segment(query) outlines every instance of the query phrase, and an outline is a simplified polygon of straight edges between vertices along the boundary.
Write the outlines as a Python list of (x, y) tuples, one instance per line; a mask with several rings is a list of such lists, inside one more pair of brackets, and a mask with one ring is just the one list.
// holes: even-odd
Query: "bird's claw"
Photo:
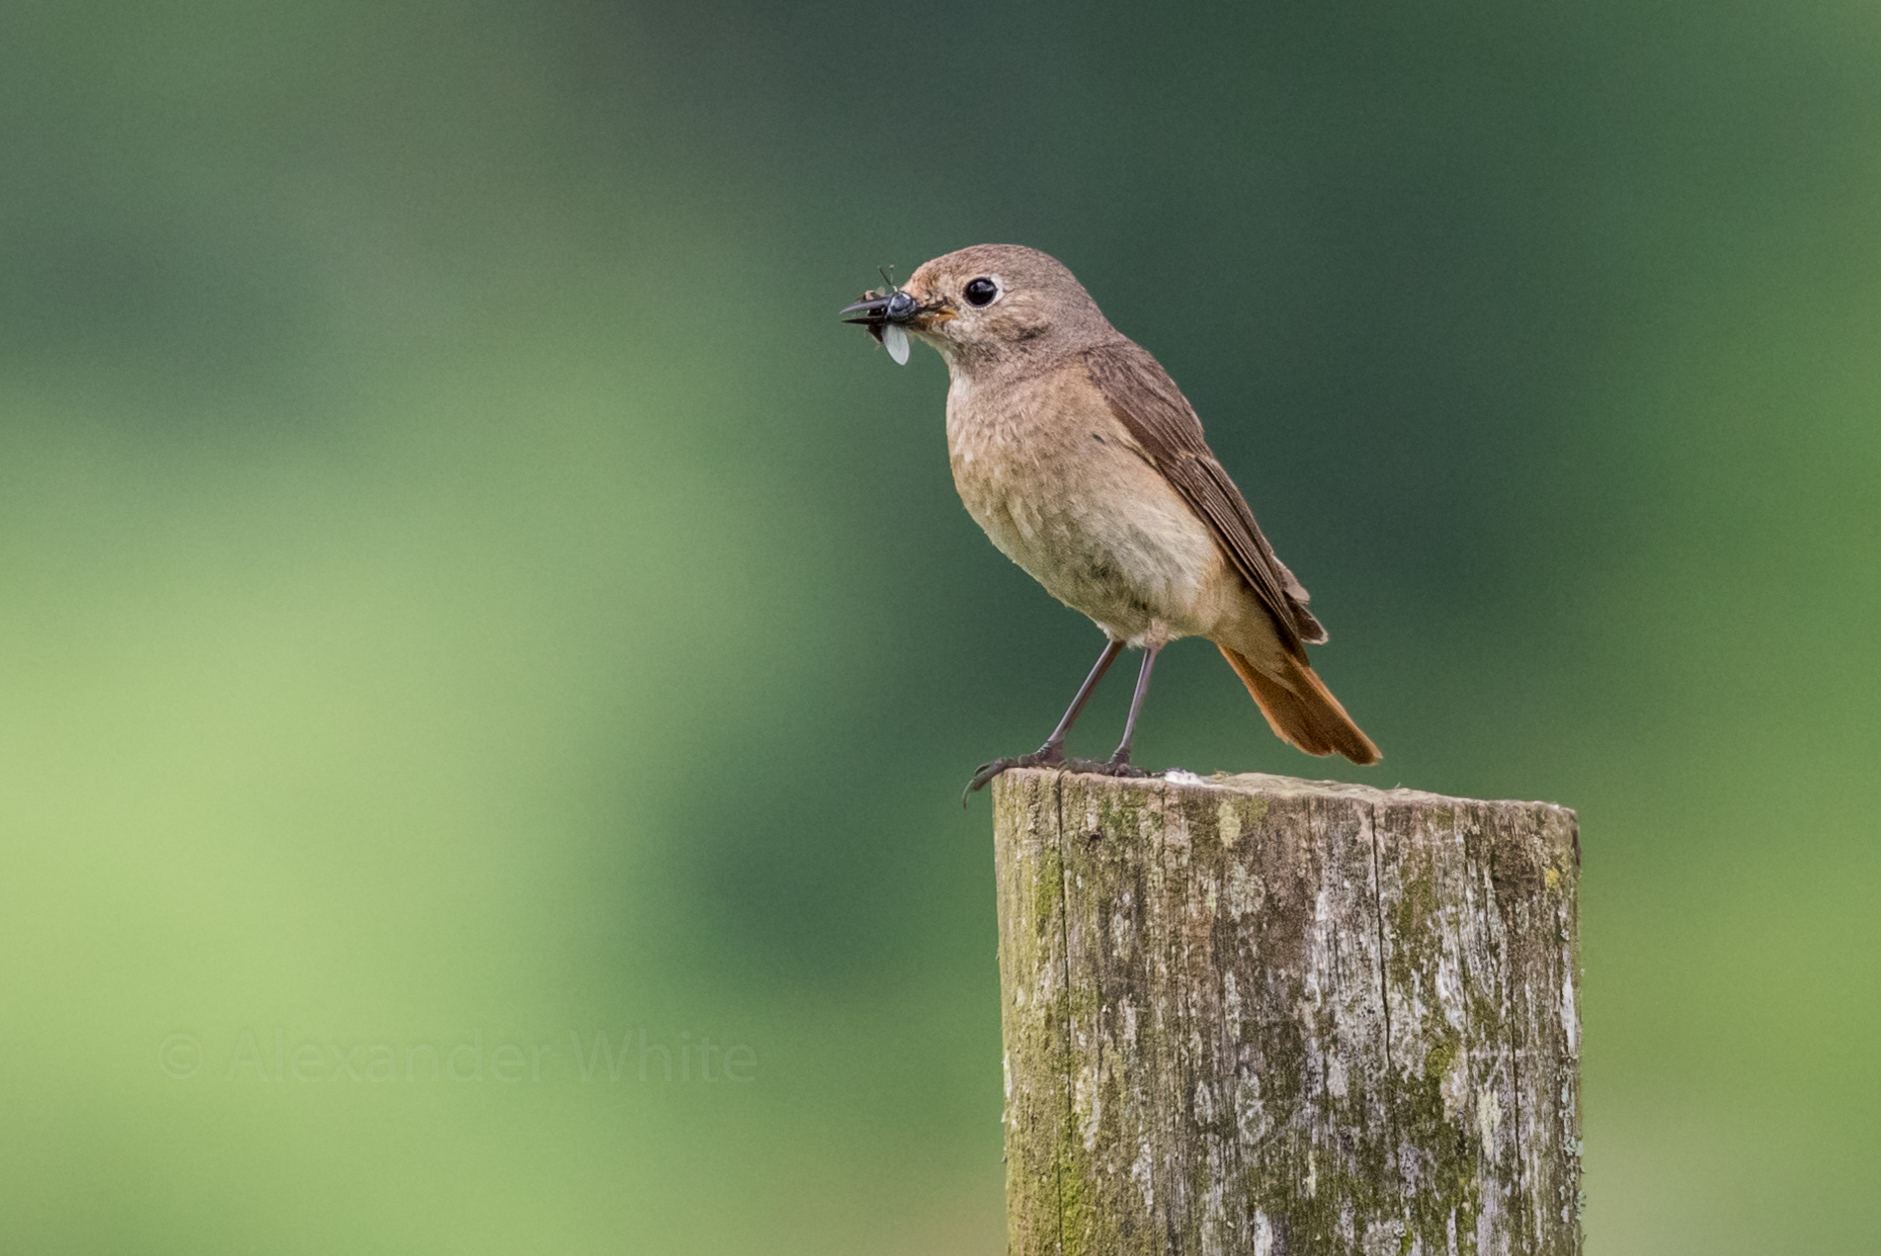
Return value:
[(1123, 778), (1145, 778), (1153, 774), (1132, 764), (1128, 757), (1114, 757), (1103, 762), (1087, 761), (1088, 766), (1081, 766), (1076, 770)]
[(1153, 774), (1133, 765), (1127, 756), (1103, 760), (1068, 758), (1059, 748), (1043, 747), (1038, 751), (1027, 755), (997, 759), (981, 765), (962, 792), (962, 806), (966, 807), (971, 793), (977, 791), (1006, 771), (1013, 768), (1055, 767), (1072, 772), (1127, 778), (1143, 778)]
[(1000, 758), (981, 765), (962, 792), (962, 806), (966, 806), (971, 793), (979, 790), (1002, 773), (1012, 768), (1046, 767), (1061, 766), (1068, 762), (1060, 747), (1048, 745), (1028, 755)]

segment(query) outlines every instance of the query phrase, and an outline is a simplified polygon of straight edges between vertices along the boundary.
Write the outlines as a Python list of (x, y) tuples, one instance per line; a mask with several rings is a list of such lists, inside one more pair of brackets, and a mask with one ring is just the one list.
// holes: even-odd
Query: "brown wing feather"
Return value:
[(1173, 381), (1147, 351), (1125, 339), (1086, 351), (1087, 372), (1148, 462), (1157, 469), (1208, 525), (1221, 547), (1273, 617), (1288, 651), (1300, 655), (1302, 643), (1320, 644), (1328, 639), (1324, 629), (1306, 608), (1309, 595), (1276, 555), (1260, 530), (1245, 499), (1207, 445), (1199, 418)]

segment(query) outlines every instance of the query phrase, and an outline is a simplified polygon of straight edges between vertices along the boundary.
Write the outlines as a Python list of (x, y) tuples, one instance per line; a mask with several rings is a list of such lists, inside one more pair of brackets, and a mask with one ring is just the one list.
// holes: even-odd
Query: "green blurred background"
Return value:
[[(1867, 3), (1266, 4), (1154, 12), (1146, 6), (10, 3), (0, 10), (0, 851), (0, 1248), (8, 1252), (998, 1252), (1004, 1246), (990, 808), (954, 801), (975, 763), (1037, 744), (1100, 646), (1098, 634), (996, 554), (957, 505), (944, 459), (941, 364), (923, 349), (904, 372), (834, 312), (877, 276), (974, 241), (1022, 241), (1058, 254), (1178, 379), (1334, 636), (1320, 668), (1389, 757), (1368, 772), (1302, 757), (1276, 742), (1212, 648), (1193, 642), (1167, 654), (1138, 744), (1149, 765), (1271, 771), (1573, 804), (1584, 826), (1586, 1228), (1593, 1253), (1873, 1252), (1881, 1226), (1881, 860), (1872, 790), (1881, 740), (1881, 10)], [(638, 1077), (641, 1035), (671, 1056), (710, 1040), (712, 1079)], [(1102, 754), (1116, 737), (1129, 684), (1112, 682), (1073, 744)], [(634, 1048), (615, 1081), (592, 1056), (601, 1030)], [(727, 1047), (748, 1048), (749, 1081), (725, 1077)], [(426, 1045), (463, 1080), (428, 1075)]]

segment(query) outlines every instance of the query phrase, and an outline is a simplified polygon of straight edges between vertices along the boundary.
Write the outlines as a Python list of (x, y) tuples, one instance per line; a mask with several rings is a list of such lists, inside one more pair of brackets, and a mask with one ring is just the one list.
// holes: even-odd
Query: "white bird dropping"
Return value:
[(885, 323), (881, 330), (881, 342), (893, 360), (899, 365), (904, 365), (908, 362), (910, 354), (910, 344), (905, 330), (901, 325), (894, 323)]

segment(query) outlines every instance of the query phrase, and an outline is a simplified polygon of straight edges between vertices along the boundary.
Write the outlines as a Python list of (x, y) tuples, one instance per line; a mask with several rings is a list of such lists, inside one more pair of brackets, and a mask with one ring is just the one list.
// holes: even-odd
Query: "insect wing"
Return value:
[(899, 365), (905, 365), (910, 357), (910, 346), (906, 331), (900, 324), (889, 323), (882, 326), (880, 335), (882, 343), (893, 360)]

